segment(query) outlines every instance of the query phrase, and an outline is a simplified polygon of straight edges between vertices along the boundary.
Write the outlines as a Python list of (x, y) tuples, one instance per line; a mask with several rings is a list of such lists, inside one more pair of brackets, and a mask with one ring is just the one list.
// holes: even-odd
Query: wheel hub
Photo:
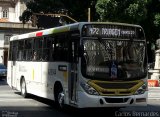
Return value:
[(58, 98), (58, 102), (61, 108), (62, 106), (63, 108), (64, 100), (64, 93), (62, 91), (60, 94), (59, 92)]

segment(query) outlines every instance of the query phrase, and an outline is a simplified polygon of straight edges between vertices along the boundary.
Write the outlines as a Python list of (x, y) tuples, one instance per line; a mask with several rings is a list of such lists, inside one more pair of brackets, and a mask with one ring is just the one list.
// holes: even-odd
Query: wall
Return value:
[(19, 15), (20, 17), (25, 9), (26, 11), (26, 5), (25, 4), (21, 4), (24, 2), (20, 3), (22, 2), (17, 2), (16, 6), (15, 7), (15, 22), (20, 22), (19, 19)]
[(4, 44), (4, 34), (0, 34), (0, 63), (3, 63), (3, 54), (4, 48), (3, 50)]
[(15, 22), (15, 9), (13, 8), (9, 8), (9, 21), (11, 22)]
[(0, 7), (0, 19), (2, 16), (2, 7)]

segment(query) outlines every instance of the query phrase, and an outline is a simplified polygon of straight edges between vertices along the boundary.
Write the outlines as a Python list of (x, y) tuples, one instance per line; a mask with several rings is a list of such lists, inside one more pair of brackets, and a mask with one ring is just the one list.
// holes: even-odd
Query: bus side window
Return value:
[(18, 42), (18, 53), (17, 60), (21, 60), (19, 61), (23, 60), (24, 48), (24, 40), (22, 40)]
[(25, 41), (25, 45), (24, 49), (25, 47), (24, 51), (26, 55), (24, 59), (28, 61), (30, 61), (32, 58), (32, 49), (33, 43), (33, 39), (26, 39)]
[(33, 45), (32, 59), (34, 61), (41, 61), (42, 59), (42, 38), (34, 38), (34, 45), (33, 43), (34, 47)]
[(53, 61), (54, 59), (54, 42), (55, 44), (54, 39), (53, 37), (50, 37), (50, 41), (51, 41), (48, 46), (49, 47), (49, 51), (47, 52), (49, 52), (48, 57), (49, 57), (49, 61)]
[(11, 40), (9, 47), (9, 60), (12, 60), (12, 56), (13, 48), (13, 42)]
[(43, 49), (42, 60), (45, 61), (53, 61), (53, 56), (54, 52), (53, 54), (54, 50), (53, 43), (54, 42), (54, 38), (52, 37), (45, 37), (43, 41)]
[(12, 60), (15, 61), (17, 60), (17, 53), (18, 49), (17, 46), (18, 48), (18, 43), (15, 41), (13, 41), (13, 45), (12, 56)]
[(54, 44), (55, 48), (55, 55), (54, 58), (55, 56), (55, 61), (67, 61), (68, 63), (69, 56), (68, 58), (69, 48), (69, 40), (65, 34), (61, 35), (60, 35), (56, 37), (55, 46)]

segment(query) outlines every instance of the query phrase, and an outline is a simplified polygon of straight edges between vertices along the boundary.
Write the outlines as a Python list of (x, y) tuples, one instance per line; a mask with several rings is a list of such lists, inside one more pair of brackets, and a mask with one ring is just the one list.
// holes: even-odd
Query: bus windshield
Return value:
[[(84, 50), (82, 56), (82, 75), (86, 77), (87, 78), (89, 78), (97, 80), (104, 80), (104, 79), (108, 80), (117, 79), (115, 80), (126, 79), (130, 79), (128, 80), (135, 79), (141, 79), (145, 77), (146, 77), (147, 69), (146, 64), (147, 60), (145, 60), (146, 58), (145, 41), (139, 40), (131, 40), (127, 39), (121, 40), (98, 39), (88, 38), (83, 38), (83, 46)], [(114, 72), (113, 70), (112, 72), (113, 68), (114, 66)]]

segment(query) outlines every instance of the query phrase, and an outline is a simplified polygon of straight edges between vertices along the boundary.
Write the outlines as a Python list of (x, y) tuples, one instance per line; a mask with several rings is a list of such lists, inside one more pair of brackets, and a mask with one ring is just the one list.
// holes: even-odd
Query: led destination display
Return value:
[(136, 38), (140, 37), (140, 34), (142, 34), (142, 31), (140, 27), (134, 27), (134, 28), (129, 26), (113, 25), (106, 25), (108, 24), (104, 25), (103, 24), (101, 25), (88, 25), (90, 24), (86, 25), (83, 27), (83, 31), (82, 35), (88, 37), (95, 37), (99, 36), (97, 37), (116, 38)]

